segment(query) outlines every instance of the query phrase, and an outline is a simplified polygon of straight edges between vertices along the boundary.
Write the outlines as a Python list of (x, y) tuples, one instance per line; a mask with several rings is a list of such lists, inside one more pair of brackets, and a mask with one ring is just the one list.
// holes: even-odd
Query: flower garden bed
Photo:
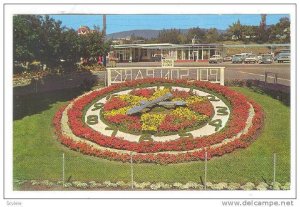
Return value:
[[(213, 107), (206, 96), (197, 96), (190, 91), (180, 91), (177, 89), (173, 90), (169, 88), (161, 89), (145, 88), (143, 89), (137, 89), (133, 90), (128, 94), (114, 96), (103, 105), (103, 112), (100, 116), (106, 124), (107, 123), (113, 127), (133, 134), (147, 134), (166, 135), (175, 134), (179, 132), (185, 133), (199, 127), (208, 122), (214, 113)], [(171, 103), (182, 103), (187, 104), (175, 108), (173, 105), (156, 105), (142, 110), (146, 110), (143, 114), (142, 112), (131, 115), (125, 113), (132, 108), (140, 106), (140, 102), (147, 101), (152, 101), (161, 96), (168, 93), (172, 94)]]
[[(174, 81), (163, 79), (145, 79), (118, 84), (88, 93), (74, 100), (67, 106), (58, 111), (53, 120), (57, 134), (61, 143), (72, 149), (88, 155), (126, 162), (130, 161), (131, 155), (134, 162), (174, 163), (205, 159), (205, 151), (208, 159), (228, 153), (236, 149), (248, 147), (256, 138), (258, 132), (263, 126), (263, 112), (260, 106), (246, 97), (223, 86), (207, 82), (178, 80)], [(183, 100), (187, 102), (186, 107), (166, 109), (164, 117), (159, 117), (162, 111), (141, 114), (128, 117), (128, 106), (132, 107), (139, 105), (145, 101), (154, 100), (155, 93), (159, 94), (168, 88), (172, 95), (172, 100)], [(215, 131), (208, 135), (204, 135), (195, 133), (191, 136), (189, 132), (195, 128), (203, 126), (214, 127)], [(130, 134), (141, 134), (137, 142), (125, 137), (118, 136), (118, 131), (123, 129)], [(177, 129), (179, 138), (159, 141), (159, 137), (153, 141), (152, 137), (156, 135), (172, 135)], [(110, 122), (111, 126), (98, 130), (86, 123), (97, 123), (104, 118), (106, 123)], [(103, 118), (91, 119), (86, 115), (88, 107), (92, 111), (100, 110)], [(214, 107), (214, 113), (210, 104), (219, 100), (223, 100), (228, 104), (228, 109)], [(220, 119), (212, 120), (212, 115), (228, 115), (228, 120), (225, 125)], [(211, 95), (204, 97), (194, 95), (193, 90), (206, 92)], [(172, 89), (176, 87), (189, 88), (190, 93)], [(188, 103), (188, 98), (199, 100), (194, 103)], [(180, 120), (171, 116), (181, 114)], [(198, 122), (194, 119), (198, 119), (202, 116), (206, 118)], [(110, 136), (101, 132), (112, 131)], [(119, 93), (126, 90), (130, 92), (123, 94)], [(196, 116), (191, 116), (183, 117), (189, 113)], [(138, 101), (130, 101), (138, 97)], [(107, 100), (100, 104), (99, 100)], [(152, 123), (156, 119), (160, 120)], [(159, 87), (163, 87), (160, 91)]]
[[(115, 182), (107, 181), (101, 182), (91, 181), (87, 182), (77, 181), (63, 183), (62, 181), (36, 180), (15, 180), (14, 182), (20, 186), (26, 186), (26, 189), (30, 189), (34, 190), (36, 189), (51, 190), (52, 188), (57, 189), (61, 186), (61, 190), (65, 189), (66, 190), (70, 189), (95, 190), (132, 190), (132, 186), (136, 190), (205, 190), (205, 185), (195, 182), (179, 183), (181, 182), (169, 183), (159, 182), (155, 183), (147, 182), (129, 182), (119, 181)], [(206, 190), (263, 190), (261, 191), (270, 190), (290, 190), (290, 182), (282, 183), (282, 184), (277, 182), (273, 183), (269, 183), (261, 182), (256, 184), (251, 182), (243, 183), (244, 184), (229, 182), (230, 183), (224, 182), (216, 183), (206, 182)]]

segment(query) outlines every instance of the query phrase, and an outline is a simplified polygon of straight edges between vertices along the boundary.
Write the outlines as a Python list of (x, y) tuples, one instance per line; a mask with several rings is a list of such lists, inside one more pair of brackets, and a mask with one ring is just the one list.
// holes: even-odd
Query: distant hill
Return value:
[(125, 31), (113, 33), (107, 35), (107, 38), (112, 39), (124, 38), (132, 36), (132, 35), (142, 37), (148, 39), (154, 38), (158, 37), (158, 35), (161, 30), (148, 30), (144, 29), (146, 30), (135, 30)]
[[(133, 35), (135, 36), (142, 37), (146, 39), (149, 39), (158, 37), (160, 31), (163, 31), (161, 30), (151, 30), (146, 29), (142, 30), (132, 30), (119, 32), (108, 34), (107, 37), (109, 39), (116, 39), (129, 37)], [(189, 29), (180, 29), (180, 30), (183, 34), (187, 33)], [(225, 32), (225, 30), (217, 30), (221, 33)], [(207, 30), (209, 29), (205, 29), (203, 30)]]

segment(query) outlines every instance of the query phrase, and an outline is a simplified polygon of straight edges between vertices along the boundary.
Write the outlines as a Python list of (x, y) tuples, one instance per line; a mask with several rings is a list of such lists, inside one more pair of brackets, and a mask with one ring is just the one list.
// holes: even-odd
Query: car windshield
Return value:
[(280, 52), (279, 57), (286, 56), (290, 56), (290, 54), (288, 53), (281, 53)]

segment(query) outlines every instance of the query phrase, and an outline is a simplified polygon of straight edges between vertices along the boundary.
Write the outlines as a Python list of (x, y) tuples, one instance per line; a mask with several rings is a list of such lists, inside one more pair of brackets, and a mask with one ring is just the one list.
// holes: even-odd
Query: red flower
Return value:
[(129, 93), (132, 95), (140, 96), (144, 97), (149, 98), (152, 96), (155, 91), (154, 89), (150, 89), (144, 88), (146, 89), (139, 89), (133, 90)]
[(208, 115), (206, 116), (210, 117), (214, 114), (214, 110), (212, 105), (208, 100), (204, 102), (195, 102), (189, 105), (189, 108), (193, 109), (192, 110), (197, 112), (201, 114)]
[(105, 103), (103, 107), (104, 111), (109, 111), (115, 109), (117, 109), (125, 107), (129, 105), (129, 103), (127, 103), (127, 102), (123, 100), (118, 97), (112, 97), (110, 100)]

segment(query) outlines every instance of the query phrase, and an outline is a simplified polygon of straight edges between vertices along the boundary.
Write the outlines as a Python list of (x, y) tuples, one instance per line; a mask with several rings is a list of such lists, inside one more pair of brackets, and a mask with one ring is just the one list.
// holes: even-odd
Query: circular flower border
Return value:
[[(65, 106), (58, 111), (53, 120), (55, 130), (60, 142), (71, 149), (79, 151), (84, 154), (100, 157), (112, 160), (119, 160), (125, 162), (130, 161), (132, 152), (132, 158), (134, 162), (151, 162), (163, 164), (183, 162), (197, 160), (204, 160), (206, 151), (208, 159), (216, 156), (220, 156), (224, 154), (229, 153), (238, 148), (246, 148), (255, 140), (259, 131), (263, 126), (263, 112), (260, 106), (251, 100), (247, 100), (245, 96), (226, 87), (207, 82), (196, 81), (190, 82), (186, 80), (146, 79), (127, 82), (114, 85), (98, 90), (93, 91), (78, 98), (72, 101), (70, 106)], [(93, 130), (82, 121), (83, 111), (86, 106), (91, 104), (100, 97), (107, 94), (136, 87), (143, 87), (157, 85), (163, 85), (165, 84), (194, 88), (215, 93), (218, 96), (226, 97), (231, 106), (231, 116), (224, 130), (209, 136), (187, 139), (189, 138), (163, 142), (148, 142), (146, 141), (137, 143), (112, 136), (105, 136)], [(80, 141), (73, 139), (63, 132), (61, 120), (66, 109), (67, 111), (69, 127), (74, 135), (84, 139)], [(251, 125), (246, 132), (235, 139), (230, 139), (242, 131), (245, 127), (249, 114), (250, 106), (253, 108), (254, 114)], [(98, 148), (90, 143), (95, 143), (103, 148)], [(88, 139), (88, 142), (83, 141)]]

